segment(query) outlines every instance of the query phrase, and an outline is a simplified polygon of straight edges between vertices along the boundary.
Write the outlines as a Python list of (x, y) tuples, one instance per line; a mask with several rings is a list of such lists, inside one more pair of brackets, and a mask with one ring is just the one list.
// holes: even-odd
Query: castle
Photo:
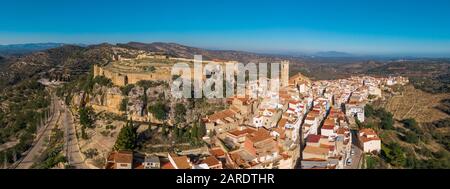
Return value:
[[(153, 81), (163, 81), (170, 82), (172, 79), (171, 70), (171, 66), (178, 61), (192, 63), (195, 61), (192, 59), (177, 58), (165, 57), (158, 57), (158, 58), (146, 56), (139, 56), (134, 59), (123, 59), (119, 57), (117, 61), (113, 62), (106, 66), (102, 67), (103, 66), (94, 65), (93, 73), (95, 77), (99, 76), (103, 76), (110, 79), (114, 85), (121, 87), (130, 84), (135, 84), (140, 81), (146, 80)], [(289, 85), (289, 61), (281, 61), (281, 72), (280, 77), (281, 83), (281, 87), (285, 87)], [(170, 63), (165, 64), (155, 63), (155, 65), (158, 65), (156, 69), (153, 65), (149, 63), (142, 63), (142, 60), (161, 61), (169, 61)], [(202, 61), (203, 64), (213, 63), (220, 64), (224, 67), (225, 63), (237, 63), (233, 61), (227, 62)], [(148, 66), (155, 68), (151, 71), (147, 71), (144, 67), (150, 67)], [(134, 69), (134, 67), (140, 67), (140, 69)], [(191, 74), (193, 77), (193, 72)]]

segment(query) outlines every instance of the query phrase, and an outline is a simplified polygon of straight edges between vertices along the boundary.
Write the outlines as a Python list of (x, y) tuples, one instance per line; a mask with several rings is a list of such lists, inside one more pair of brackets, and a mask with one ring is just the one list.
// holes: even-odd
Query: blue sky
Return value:
[(450, 0), (326, 0), (304, 1), (262, 0), (258, 1), (216, 0), (184, 0), (147, 1), (131, 0), (123, 1), (91, 0), (63, 1), (53, 0), (16, 0), (14, 1), (2, 2), (0, 14), (0, 44), (36, 42), (95, 43), (108, 42), (112, 43), (133, 41), (148, 42), (175, 42), (193, 46), (218, 49), (229, 49), (262, 52), (304, 52), (309, 53), (319, 51), (343, 51), (356, 54), (375, 55), (450, 56)]

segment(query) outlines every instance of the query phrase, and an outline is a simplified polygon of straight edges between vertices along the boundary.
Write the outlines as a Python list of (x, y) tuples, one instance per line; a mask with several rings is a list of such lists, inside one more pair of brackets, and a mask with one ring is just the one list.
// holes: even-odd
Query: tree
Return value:
[(406, 162), (406, 159), (405, 154), (403, 150), (399, 144), (395, 143), (392, 143), (388, 145), (383, 145), (382, 150), (382, 155), (386, 160), (389, 163), (394, 166), (399, 167), (404, 166)]
[(375, 111), (373, 107), (374, 106), (372, 106), (368, 104), (367, 104), (364, 109), (365, 117), (370, 117), (374, 115), (374, 111)]
[(93, 83), (96, 84), (98, 84), (102, 86), (106, 86), (109, 87), (113, 86), (113, 84), (111, 80), (112, 79), (107, 78), (103, 76), (97, 76), (93, 79)]
[(123, 98), (125, 99), (122, 99), (120, 106), (120, 111), (124, 112), (128, 111), (127, 110), (129, 99), (127, 98)]
[(90, 107), (81, 107), (79, 111), (80, 119), (80, 123), (83, 127), (92, 128), (94, 121), (94, 112), (92, 108)]
[(179, 130), (178, 126), (175, 125), (173, 131), (174, 136), (177, 138), (179, 137)]
[(167, 117), (168, 108), (167, 107), (164, 103), (160, 102), (157, 102), (156, 104), (149, 106), (149, 112), (152, 113), (155, 118), (161, 121), (165, 120)]
[(419, 142), (419, 138), (417, 134), (413, 132), (410, 131), (406, 133), (404, 139), (405, 141), (409, 143), (416, 144)]
[(114, 149), (118, 151), (123, 150), (133, 150), (136, 146), (137, 134), (135, 128), (134, 128), (132, 120), (126, 123), (126, 124), (121, 130), (119, 134), (116, 142), (114, 146)]
[(386, 113), (383, 113), (381, 117), (380, 116), (381, 122), (380, 124), (382, 128), (386, 130), (390, 130), (394, 129), (393, 124), (394, 124), (393, 115), (390, 113), (388, 112), (384, 112)]
[(422, 131), (419, 127), (419, 125), (415, 119), (413, 118), (409, 118), (411, 119), (406, 119), (402, 121), (402, 122), (406, 128), (407, 128), (419, 134), (423, 133), (422, 132)]
[(194, 139), (195, 140), (199, 138), (198, 132), (198, 128), (196, 124), (194, 124), (191, 129), (191, 139)]
[(198, 136), (200, 137), (204, 137), (207, 133), (206, 125), (202, 122), (201, 122), (199, 127), (198, 130)]
[(127, 85), (120, 88), (122, 92), (122, 93), (124, 96), (128, 96), (129, 92), (136, 86), (133, 84), (127, 84)]
[(176, 123), (181, 123), (186, 121), (186, 119), (185, 118), (187, 109), (186, 108), (183, 104), (179, 103), (177, 105), (176, 103), (175, 110), (175, 119)]

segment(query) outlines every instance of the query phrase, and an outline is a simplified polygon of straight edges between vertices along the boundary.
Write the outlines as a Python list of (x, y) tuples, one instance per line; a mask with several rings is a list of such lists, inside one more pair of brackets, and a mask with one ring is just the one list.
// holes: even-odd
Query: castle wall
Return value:
[(157, 73), (118, 73), (102, 68), (98, 66), (94, 65), (94, 76), (103, 76), (110, 79), (114, 85), (120, 86), (124, 86), (128, 84), (135, 84), (140, 81), (144, 80), (157, 81), (163, 80), (166, 81), (170, 81), (171, 79), (171, 75), (169, 74), (160, 73), (156, 72)]

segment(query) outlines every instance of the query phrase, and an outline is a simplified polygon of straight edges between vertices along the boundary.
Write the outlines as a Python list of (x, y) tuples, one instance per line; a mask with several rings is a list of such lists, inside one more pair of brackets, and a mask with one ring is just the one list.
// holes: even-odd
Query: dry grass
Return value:
[(394, 119), (401, 120), (409, 118), (413, 118), (417, 121), (421, 123), (437, 121), (438, 120), (447, 118), (450, 116), (445, 113), (435, 108), (435, 107), (439, 105), (441, 100), (448, 98), (450, 98), (450, 94), (430, 94), (414, 88), (412, 85), (409, 85), (404, 88), (402, 95), (397, 95), (388, 99), (383, 106), (390, 112), (394, 113)]

